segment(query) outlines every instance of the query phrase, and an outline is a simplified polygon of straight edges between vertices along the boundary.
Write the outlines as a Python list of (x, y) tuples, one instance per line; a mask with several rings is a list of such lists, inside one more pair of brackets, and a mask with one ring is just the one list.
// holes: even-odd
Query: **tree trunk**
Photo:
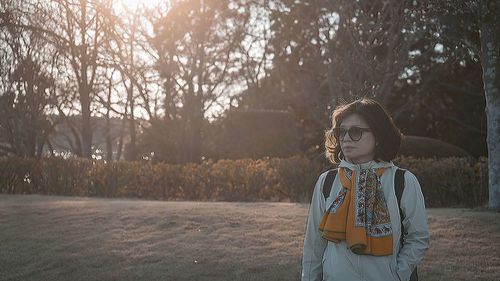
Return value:
[[(137, 159), (136, 133), (136, 128), (134, 112), (135, 110), (135, 105), (133, 93), (134, 91), (134, 80), (131, 75), (130, 80), (130, 87), (128, 93), (128, 97), (130, 106), (130, 110), (129, 129), (130, 139), (128, 155), (128, 161), (136, 161)], [(134, 63), (134, 49), (133, 44), (135, 40), (134, 33), (135, 35), (135, 24), (132, 28), (132, 36), (129, 43), (130, 51), (130, 72), (133, 73)], [(137, 20), (137, 18), (134, 19)]]
[[(91, 115), (90, 104), (91, 104), (90, 95), (91, 90), (88, 78), (88, 62), (89, 64), (88, 48), (86, 43), (87, 27), (84, 23), (86, 23), (87, 1), (80, 1), (81, 16), (80, 23), (81, 39), (82, 45), (80, 46), (81, 50), (80, 61), (80, 85), (79, 90), (81, 106), (82, 120), (81, 126), (82, 138), (82, 157), (90, 159), (92, 158), (92, 134), (93, 134), (90, 122)], [(76, 68), (74, 72), (78, 72)]]
[(202, 145), (203, 137), (202, 133), (203, 119), (204, 118), (202, 110), (203, 105), (201, 97), (198, 94), (195, 99), (195, 103), (193, 107), (193, 111), (191, 123), (191, 149), (190, 162), (200, 163), (202, 155)]
[[(127, 119), (125, 116), (122, 120), (122, 123), (120, 129), (120, 136), (119, 141), (117, 147), (117, 154), (116, 159), (117, 161), (121, 159), (123, 150), (124, 136), (125, 132), (125, 128), (127, 120)], [(126, 116), (126, 112), (125, 115)]]
[[(108, 107), (106, 115), (106, 136), (105, 134), (106, 142), (106, 159), (108, 162), (112, 162), (113, 158), (112, 159), (113, 153), (112, 141), (111, 136), (111, 129), (112, 129), (110, 117), (110, 111), (109, 107)], [(109, 103), (109, 98), (108, 101)]]
[(500, 70), (499, 64), (500, 32), (499, 23), (500, 17), (498, 12), (500, 5), (494, 1), (483, 0), (480, 7), (481, 11), (480, 33), (481, 49), (481, 62), (483, 73), (483, 81), (486, 100), (487, 130), (488, 159), (489, 173), (489, 197), (488, 208), (491, 210), (500, 210), (500, 95), (499, 91), (500, 87), (500, 77), (498, 77)]
[(80, 98), (82, 110), (82, 157), (86, 158), (91, 159), (92, 155), (92, 130), (90, 122), (90, 114), (91, 116), (90, 107), (90, 97), (88, 87), (85, 86), (83, 90), (82, 90), (80, 94)]
[(135, 118), (134, 114), (135, 106), (133, 94), (133, 85), (131, 81), (130, 88), (128, 93), (128, 97), (130, 106), (130, 110), (129, 127), (130, 143), (129, 141), (127, 153), (126, 155), (127, 161), (136, 161), (137, 159), (136, 137), (136, 131)]
[(111, 107), (111, 103), (113, 83), (112, 84), (113, 73), (112, 73), (109, 79), (108, 93), (107, 97), (106, 106), (106, 136), (105, 134), (106, 142), (106, 160), (110, 163), (112, 162), (113, 158), (113, 151), (111, 135), (111, 128), (112, 130), (110, 115)]

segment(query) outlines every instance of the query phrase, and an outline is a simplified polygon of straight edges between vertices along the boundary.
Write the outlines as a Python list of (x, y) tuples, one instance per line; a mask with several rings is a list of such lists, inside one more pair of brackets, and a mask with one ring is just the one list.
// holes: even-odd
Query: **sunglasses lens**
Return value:
[(336, 139), (340, 139), (341, 138), (345, 135), (346, 131), (344, 128), (333, 128), (333, 134)]
[(362, 129), (357, 127), (351, 127), (349, 130), (349, 135), (351, 138), (351, 139), (355, 141), (360, 140), (360, 139), (362, 135)]

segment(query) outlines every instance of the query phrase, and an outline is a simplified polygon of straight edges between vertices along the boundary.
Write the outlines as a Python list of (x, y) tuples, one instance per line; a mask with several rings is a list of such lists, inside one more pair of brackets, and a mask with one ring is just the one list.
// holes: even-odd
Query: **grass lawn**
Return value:
[[(299, 280), (301, 258), (308, 204), (280, 203), (177, 202), (100, 199), (28, 195), (0, 195), (0, 280), (195, 280)], [(431, 233), (431, 246), (419, 268), (420, 280), (500, 280), (500, 213), (494, 213), (464, 209), (428, 209), (428, 220)]]

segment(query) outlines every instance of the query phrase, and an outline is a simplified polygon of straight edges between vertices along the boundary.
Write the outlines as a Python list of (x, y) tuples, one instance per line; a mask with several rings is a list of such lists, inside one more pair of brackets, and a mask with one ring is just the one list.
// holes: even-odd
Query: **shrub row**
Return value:
[(422, 189), (426, 202), (426, 206), (437, 207), (460, 206), (470, 207), (487, 205), (488, 197), (488, 163), (487, 158), (481, 158), (477, 161), (467, 157), (460, 158), (456, 157), (444, 158), (423, 158), (419, 159), (410, 157), (400, 157), (393, 162), (400, 167), (410, 170), (418, 179)]
[[(278, 201), (309, 202), (317, 176), (329, 167), (322, 167), (303, 157), (296, 156), (289, 158), (266, 158), (258, 160), (245, 159), (241, 160), (220, 160), (216, 162), (207, 161), (201, 164), (176, 165), (145, 162), (127, 162), (123, 161), (108, 163), (96, 160), (51, 158), (42, 159), (0, 158), (0, 192), (15, 194), (39, 194), (77, 196), (137, 198), (167, 200), (236, 201)], [(485, 204), (488, 198), (487, 167), (486, 159), (474, 161), (469, 158), (421, 159), (409, 158), (399, 158), (394, 162), (399, 166), (409, 170), (415, 174), (419, 180), (428, 206), (476, 206)]]
[(170, 200), (254, 201), (270, 200), (275, 201), (305, 201), (309, 196), (311, 186), (320, 171), (318, 167), (312, 170), (312, 163), (305, 158), (297, 156), (285, 159), (276, 158), (255, 160), (248, 159), (238, 160), (220, 160), (214, 163), (210, 161), (200, 164), (176, 165), (146, 162), (129, 162), (123, 161), (108, 163), (94, 160), (50, 158), (42, 159), (4, 158), (0, 159), (0, 192), (16, 194), (37, 194), (79, 196), (116, 197)]

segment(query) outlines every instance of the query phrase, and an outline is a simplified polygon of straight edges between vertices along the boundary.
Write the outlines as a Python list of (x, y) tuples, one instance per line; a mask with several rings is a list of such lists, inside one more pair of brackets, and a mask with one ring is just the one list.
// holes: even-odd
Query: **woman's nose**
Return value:
[(348, 132), (346, 132), (342, 138), (342, 141), (352, 141), (352, 140)]

